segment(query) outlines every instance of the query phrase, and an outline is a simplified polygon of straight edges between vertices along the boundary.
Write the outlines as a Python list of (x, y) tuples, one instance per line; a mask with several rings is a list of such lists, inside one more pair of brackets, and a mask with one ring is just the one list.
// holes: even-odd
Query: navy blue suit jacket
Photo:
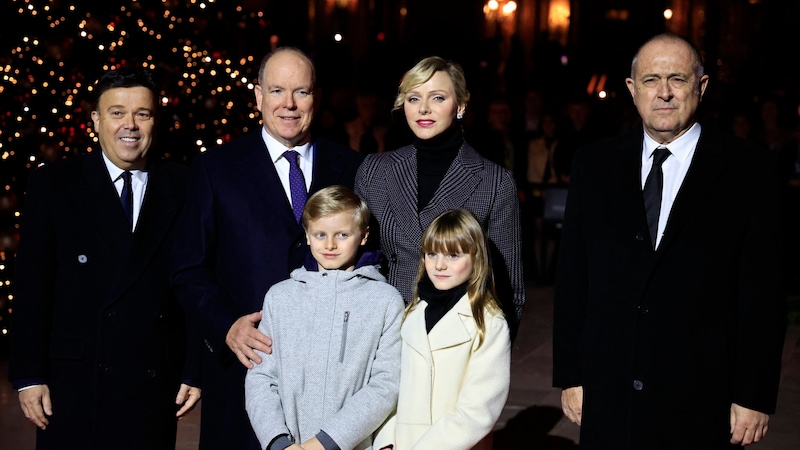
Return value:
[[(202, 385), (203, 397), (201, 428), (201, 448), (259, 448), (244, 409), (243, 379), (246, 371), (223, 341), (228, 331), (238, 317), (260, 311), (265, 293), (274, 284), (287, 278), (291, 270), (302, 265), (307, 249), (302, 226), (295, 221), (291, 207), (262, 137), (260, 128), (240, 139), (196, 156), (193, 161), (186, 204), (174, 250), (172, 284), (180, 301), (194, 317), (195, 330), (205, 348)], [(353, 186), (356, 171), (362, 159), (361, 155), (353, 150), (326, 140), (316, 140), (310, 195), (324, 187), (332, 185)]]

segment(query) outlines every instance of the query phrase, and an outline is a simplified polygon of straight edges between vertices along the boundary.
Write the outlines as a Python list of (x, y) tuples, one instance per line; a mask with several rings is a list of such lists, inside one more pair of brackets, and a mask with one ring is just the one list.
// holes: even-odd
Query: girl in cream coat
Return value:
[(378, 433), (374, 448), (382, 448), (392, 443), (395, 450), (448, 450), (491, 449), (491, 432), (506, 402), (510, 378), (510, 339), (508, 326), (497, 302), (484, 232), (474, 216), (464, 208), (443, 212), (427, 228), (422, 239), (420, 267), (414, 300), (407, 308), (401, 330), (402, 350), (399, 399), (396, 411)]

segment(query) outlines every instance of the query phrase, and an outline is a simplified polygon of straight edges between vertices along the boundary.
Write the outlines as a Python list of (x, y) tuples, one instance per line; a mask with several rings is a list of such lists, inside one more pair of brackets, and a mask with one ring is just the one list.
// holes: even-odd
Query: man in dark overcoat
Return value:
[(31, 173), (25, 197), (16, 264), (9, 378), (18, 391), (23, 414), (37, 426), (37, 449), (136, 449), (174, 450), (178, 417), (189, 411), (200, 397), (200, 390), (181, 382), (200, 376), (186, 364), (185, 314), (169, 286), (169, 261), (176, 220), (185, 195), (187, 169), (182, 165), (160, 161), (149, 155), (155, 128), (158, 91), (150, 71), (120, 69), (105, 73), (95, 86), (97, 105), (92, 117), (100, 147), (87, 154), (44, 164)]
[(782, 285), (778, 192), (772, 164), (757, 146), (717, 132), (713, 123), (697, 120), (697, 110), (708, 83), (699, 51), (689, 41), (669, 33), (651, 38), (635, 55), (627, 85), (641, 118), (641, 126), (629, 134), (592, 144), (578, 151), (572, 166), (555, 290), (554, 346), (554, 386), (562, 388), (562, 406), (567, 417), (581, 426), (581, 449), (650, 450), (681, 448), (711, 450), (758, 442), (766, 434), (769, 415), (775, 411), (785, 327), (785, 300)]

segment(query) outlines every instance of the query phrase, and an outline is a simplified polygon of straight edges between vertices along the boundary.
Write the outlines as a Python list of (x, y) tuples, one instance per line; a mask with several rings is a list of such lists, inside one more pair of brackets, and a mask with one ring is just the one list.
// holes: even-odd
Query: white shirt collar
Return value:
[[(262, 137), (267, 147), (271, 160), (275, 163), (282, 158), (283, 154), (288, 148), (274, 138), (262, 127), (261, 132)], [(293, 150), (297, 151), (300, 157), (310, 162), (310, 154), (311, 145), (310, 141), (305, 144), (291, 148)]]
[[(696, 146), (701, 133), (701, 127), (699, 123), (695, 123), (689, 130), (666, 146), (672, 155), (684, 163)], [(654, 140), (646, 133), (644, 133), (644, 150), (643, 159), (649, 159), (657, 147), (664, 146)]]
[[(112, 182), (116, 182), (124, 171), (124, 170), (115, 165), (106, 155), (105, 153), (101, 151), (102, 156), (107, 169), (111, 178)], [(138, 179), (143, 182), (146, 180), (146, 172), (139, 170), (130, 170), (133, 177)]]

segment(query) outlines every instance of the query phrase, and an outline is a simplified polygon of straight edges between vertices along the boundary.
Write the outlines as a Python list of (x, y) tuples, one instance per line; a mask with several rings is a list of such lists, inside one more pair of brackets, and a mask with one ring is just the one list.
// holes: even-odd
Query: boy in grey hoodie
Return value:
[(245, 405), (252, 426), (263, 448), (270, 450), (293, 450), (372, 449), (372, 433), (382, 424), (396, 405), (399, 384), (400, 342), (399, 332), (404, 304), (400, 293), (379, 273), (377, 253), (359, 251), (368, 239), (370, 214), (365, 204), (350, 190), (341, 186), (332, 186), (321, 190), (307, 200), (302, 218), (311, 256), (304, 266), (293, 271), (288, 279), (273, 286), (266, 294), (259, 330), (273, 339), (272, 354), (260, 353), (262, 363), (249, 370), (245, 379)]

